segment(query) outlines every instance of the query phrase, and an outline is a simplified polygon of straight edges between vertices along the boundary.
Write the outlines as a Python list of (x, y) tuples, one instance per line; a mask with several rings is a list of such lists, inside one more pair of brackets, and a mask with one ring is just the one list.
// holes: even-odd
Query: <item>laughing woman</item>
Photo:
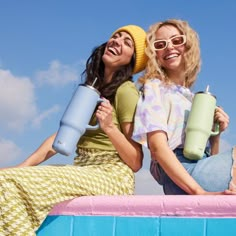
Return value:
[(134, 173), (141, 168), (143, 156), (141, 145), (131, 140), (134, 115), (139, 94), (132, 80), (132, 75), (143, 70), (146, 63), (145, 49), (146, 33), (142, 28), (134, 25), (127, 25), (116, 30), (108, 41), (96, 48), (88, 59), (84, 73), (86, 83), (91, 84), (97, 76), (97, 81), (94, 86), (107, 101), (101, 103), (91, 119), (91, 125), (98, 118), (101, 128), (95, 131), (87, 131), (78, 142), (74, 165), (60, 166), (37, 166), (57, 153), (51, 148), (56, 134), (47, 138), (37, 150), (23, 162), (14, 168), (8, 168), (0, 171), (0, 235), (8, 236), (21, 235), (35, 235), (37, 230), (53, 206), (59, 202), (81, 196), (96, 195), (123, 195), (134, 194)]

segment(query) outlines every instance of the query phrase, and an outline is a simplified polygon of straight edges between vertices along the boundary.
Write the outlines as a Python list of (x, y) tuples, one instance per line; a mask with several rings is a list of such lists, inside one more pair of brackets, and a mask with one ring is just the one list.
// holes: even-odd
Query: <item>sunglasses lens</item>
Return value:
[(182, 36), (177, 36), (171, 39), (171, 41), (173, 45), (177, 46), (181, 45), (185, 43), (184, 36), (180, 35)]
[(165, 48), (167, 44), (167, 42), (163, 40), (159, 40), (154, 42), (154, 47), (156, 50), (160, 50)]

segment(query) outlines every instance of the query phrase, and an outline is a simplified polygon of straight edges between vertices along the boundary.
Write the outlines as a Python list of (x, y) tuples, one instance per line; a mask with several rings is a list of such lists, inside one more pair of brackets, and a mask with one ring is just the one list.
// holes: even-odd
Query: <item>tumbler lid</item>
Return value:
[(94, 90), (100, 97), (100, 92), (95, 88), (94, 87), (95, 84), (97, 80), (97, 78), (96, 76), (92, 84), (92, 85), (85, 84), (81, 84), (81, 86), (84, 86)]
[(100, 96), (101, 93), (95, 88), (93, 86), (86, 84), (79, 84), (79, 86), (83, 86), (89, 88), (93, 90)]
[(210, 95), (216, 98), (216, 96), (209, 92), (209, 86), (208, 84), (205, 91), (200, 91), (194, 94), (201, 94), (202, 93)]

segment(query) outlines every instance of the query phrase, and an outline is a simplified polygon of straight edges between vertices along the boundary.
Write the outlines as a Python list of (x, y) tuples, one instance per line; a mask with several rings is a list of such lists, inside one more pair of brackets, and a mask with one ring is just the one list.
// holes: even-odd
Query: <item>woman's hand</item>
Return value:
[(220, 133), (226, 130), (229, 124), (229, 117), (224, 111), (222, 107), (217, 107), (215, 111), (214, 120), (215, 122), (219, 123), (219, 129)]
[(0, 168), (0, 172), (1, 171), (9, 168)]
[(96, 116), (99, 122), (101, 128), (102, 128), (104, 132), (109, 129), (113, 127), (114, 125), (112, 118), (112, 114), (113, 108), (108, 99), (103, 98), (104, 101), (99, 105), (97, 110), (96, 112)]
[(214, 122), (219, 124), (219, 134), (214, 136), (211, 136), (209, 140), (211, 145), (211, 155), (215, 155), (215, 154), (219, 153), (220, 139), (220, 134), (227, 129), (227, 128), (229, 124), (229, 117), (224, 111), (222, 107), (218, 107), (215, 109)]
[(113, 122), (113, 118), (112, 114), (113, 112), (113, 108), (109, 101), (103, 98), (105, 101), (100, 104), (96, 112), (96, 116), (99, 122), (101, 129), (105, 132), (115, 148), (122, 160), (136, 173), (142, 166), (143, 153), (141, 145), (135, 142), (131, 139), (133, 128), (133, 122), (124, 122), (120, 124), (120, 130)]
[(236, 195), (236, 192), (228, 189), (224, 191), (224, 195)]

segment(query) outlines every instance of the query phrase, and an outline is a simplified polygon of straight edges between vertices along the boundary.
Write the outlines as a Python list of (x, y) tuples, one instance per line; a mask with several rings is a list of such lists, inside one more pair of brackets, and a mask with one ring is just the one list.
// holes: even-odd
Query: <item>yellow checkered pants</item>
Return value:
[(131, 169), (121, 161), (117, 153), (113, 151), (87, 150), (81, 150), (78, 157), (75, 158), (74, 165), (56, 166), (41, 166), (18, 168), (13, 168), (0, 171), (0, 236), (26, 236), (35, 235), (37, 230), (53, 206), (57, 203), (80, 196), (97, 195), (124, 195), (133, 194), (134, 188), (134, 175)]

